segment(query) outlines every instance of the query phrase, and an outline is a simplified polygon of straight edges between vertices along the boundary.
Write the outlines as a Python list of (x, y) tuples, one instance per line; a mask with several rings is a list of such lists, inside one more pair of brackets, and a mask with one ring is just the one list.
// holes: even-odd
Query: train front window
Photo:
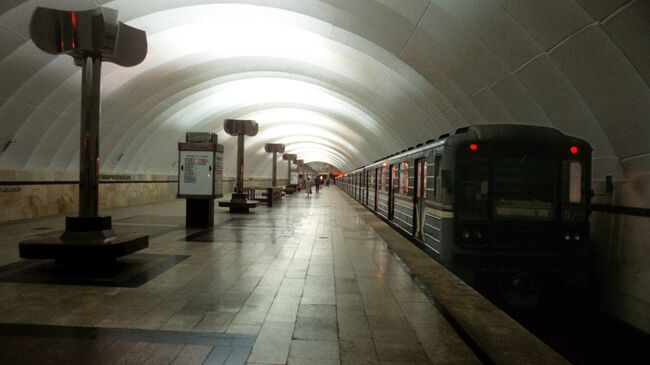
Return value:
[(582, 183), (582, 167), (580, 162), (576, 161), (572, 161), (568, 163), (568, 174), (569, 172), (568, 185), (569, 189), (568, 194), (568, 202), (571, 203), (580, 204), (582, 199), (582, 193), (581, 189)]
[(548, 221), (553, 220), (553, 216), (556, 192), (555, 188), (556, 182), (557, 165), (555, 161), (550, 159), (529, 158), (525, 156), (521, 158), (507, 159), (498, 158), (493, 160), (493, 193), (494, 199), (493, 206), (495, 218), (505, 220), (515, 219), (520, 220), (533, 220)]
[(583, 190), (583, 178), (582, 163), (579, 161), (564, 161), (562, 165), (563, 177), (563, 194), (562, 220), (566, 222), (577, 222), (584, 219)]
[(459, 176), (459, 191), (457, 197), (457, 210), (459, 218), (471, 220), (483, 220), (488, 218), (488, 189), (489, 167), (488, 160), (484, 158), (472, 158), (459, 161), (459, 168), (458, 172)]

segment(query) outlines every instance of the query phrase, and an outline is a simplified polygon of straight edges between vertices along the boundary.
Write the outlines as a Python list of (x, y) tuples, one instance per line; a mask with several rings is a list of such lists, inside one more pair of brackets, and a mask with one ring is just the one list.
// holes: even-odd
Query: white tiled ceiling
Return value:
[[(177, 158), (176, 144), (188, 130), (207, 130), (219, 133), (228, 154), (234, 154), (234, 141), (222, 131), (223, 118), (253, 117), (260, 122), (260, 134), (247, 140), (247, 173), (256, 176), (270, 176), (270, 154), (260, 152), (266, 142), (286, 142), (288, 153), (297, 153), (307, 161), (325, 161), (345, 171), (465, 125), (481, 123), (516, 123), (552, 126), (590, 141), (594, 147), (595, 171), (619, 176), (649, 165), (650, 142), (650, 41), (650, 2), (629, 0), (556, 0), (542, 1), (484, 0), (275, 0), (217, 1), (200, 0), (120, 1), (13, 0), (0, 4), (0, 147), (12, 141), (0, 156), (0, 169), (77, 170), (80, 73), (69, 57), (43, 54), (29, 39), (29, 19), (36, 6), (84, 10), (100, 5), (118, 10), (122, 21), (147, 31), (149, 44), (147, 60), (131, 69), (104, 64), (102, 83), (102, 171), (109, 173), (174, 173), (173, 161)], [(226, 175), (234, 175), (234, 160), (226, 158)]]

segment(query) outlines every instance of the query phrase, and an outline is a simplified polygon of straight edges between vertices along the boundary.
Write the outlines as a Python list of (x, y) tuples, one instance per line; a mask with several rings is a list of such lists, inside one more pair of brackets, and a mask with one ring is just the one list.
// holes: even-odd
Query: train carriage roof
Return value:
[(471, 140), (498, 142), (544, 144), (549, 145), (553, 144), (572, 143), (576, 143), (587, 144), (587, 142), (578, 138), (566, 135), (556, 129), (547, 127), (524, 125), (501, 124), (495, 125), (477, 125), (464, 128), (461, 133), (457, 133), (447, 138), (447, 143), (453, 145), (460, 142)]

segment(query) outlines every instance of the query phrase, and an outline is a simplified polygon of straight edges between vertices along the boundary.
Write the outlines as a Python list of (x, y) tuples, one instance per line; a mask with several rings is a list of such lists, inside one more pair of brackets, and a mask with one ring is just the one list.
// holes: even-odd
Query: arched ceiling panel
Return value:
[[(649, 164), (650, 108), (650, 47), (647, 42), (649, 5), (647, 1), (623, 0), (551, 0), (547, 1), (471, 0), (355, 0), (254, 0), (80, 1), (49, 0), (27, 1), (13, 0), (0, 3), (0, 123), (0, 169), (29, 169), (70, 170), (77, 169), (80, 72), (67, 57), (46, 55), (29, 42), (28, 21), (36, 5), (81, 10), (103, 5), (120, 10), (120, 20), (148, 31), (150, 51), (145, 63), (126, 70), (106, 63), (103, 72), (103, 168), (115, 172), (174, 172), (175, 146), (186, 130), (219, 130), (224, 117), (269, 116), (281, 109), (289, 114), (272, 119), (265, 135), (263, 123), (257, 140), (253, 137), (246, 152), (261, 162), (250, 161), (247, 168), (262, 176), (270, 175), (269, 156), (260, 153), (261, 146), (303, 122), (290, 118), (289, 110), (309, 115), (307, 126), (319, 129), (318, 133), (298, 133), (281, 137), (311, 160), (347, 166), (361, 164), (462, 126), (480, 123), (517, 123), (553, 126), (592, 142), (597, 170), (620, 175), (620, 168), (638, 169)], [(291, 85), (294, 93), (261, 91), (257, 85)], [(247, 85), (251, 93), (237, 92), (233, 85)], [(315, 90), (311, 102), (304, 97)], [(359, 135), (365, 143), (355, 142)]]
[[(356, 104), (376, 102), (382, 104), (388, 103), (392, 99), (394, 104), (398, 103), (402, 105), (403, 110), (408, 110), (412, 113), (420, 108), (411, 101), (420, 98), (420, 104), (428, 107), (428, 101), (422, 92), (413, 92), (414, 88), (409, 83), (409, 81), (396, 74), (396, 76), (391, 76), (394, 72), (381, 63), (368, 58), (364, 54), (347, 47), (334, 43), (330, 40), (325, 40), (332, 49), (336, 48), (339, 53), (332, 53), (325, 58), (334, 58), (339, 60), (338, 64), (344, 66), (336, 68), (337, 63), (329, 62), (329, 66), (327, 71), (331, 74), (324, 78), (322, 73), (314, 76), (317, 83), (324, 84), (330, 89), (334, 89), (341, 88), (346, 93), (359, 100)], [(169, 131), (169, 128), (164, 127), (165, 121), (169, 123), (169, 119), (160, 118), (161, 115), (170, 114), (172, 118), (179, 115), (180, 113), (172, 111), (174, 107), (180, 107), (185, 108), (180, 111), (185, 114), (182, 118), (174, 118), (175, 120), (171, 122), (179, 125), (180, 129), (173, 133), (169, 133), (176, 141), (182, 134), (183, 128), (192, 125), (190, 120), (195, 122), (205, 120), (205, 115), (214, 115), (214, 109), (209, 112), (198, 112), (202, 108), (198, 108), (196, 103), (190, 104), (187, 98), (183, 98), (169, 109), (165, 110), (160, 114), (152, 118), (125, 118), (121, 119), (112, 117), (114, 113), (105, 113), (104, 120), (103, 131), (105, 135), (104, 139), (103, 152), (106, 152), (106, 146), (119, 146), (124, 138), (131, 140), (131, 143), (136, 143), (130, 148), (140, 150), (144, 144), (136, 137), (139, 135), (146, 135), (146, 140), (160, 140), (156, 134), (151, 132), (158, 130)], [(322, 45), (315, 47), (314, 37), (308, 34), (303, 34), (298, 30), (294, 29), (291, 31), (274, 29), (277, 33), (261, 42), (257, 38), (254, 46), (249, 45), (245, 49), (240, 47), (239, 51), (233, 47), (223, 47), (231, 52), (226, 54), (226, 56), (246, 54), (252, 50), (256, 54), (260, 54), (264, 56), (275, 55), (282, 55), (282, 57), (289, 57), (288, 60), (284, 58), (276, 61), (277, 65), (284, 65), (285, 69), (293, 61), (288, 54), (279, 47), (273, 41), (279, 38), (284, 40), (288, 39), (295, 40), (291, 44), (301, 43), (300, 37), (306, 37), (306, 41), (302, 39), (302, 43), (307, 43), (315, 51), (310, 55), (308, 50), (303, 50), (309, 57), (302, 55), (294, 56), (307, 66), (303, 69), (313, 69), (314, 64), (316, 64), (315, 60), (310, 60), (314, 55), (321, 60), (324, 51)], [(165, 56), (152, 57), (156, 55), (156, 49), (161, 49), (165, 46), (175, 45), (175, 43), (165, 36), (170, 30), (162, 31), (150, 36), (150, 44), (152, 56), (148, 66), (150, 70), (165, 69), (166, 72), (171, 70), (166, 66), (173, 63), (178, 63), (186, 68), (192, 67), (193, 62), (200, 62), (203, 60), (213, 60), (221, 55), (213, 50), (211, 54), (206, 54), (204, 45), (200, 42), (193, 44), (183, 44), (185, 51), (179, 50), (180, 47), (172, 47), (175, 51), (175, 59), (168, 59), (165, 64)], [(427, 121), (426, 111), (422, 111), (419, 115), (411, 115), (410, 118), (404, 118), (403, 123), (407, 123), (415, 121), (415, 125), (410, 128), (395, 128), (391, 131), (386, 129), (390, 123), (381, 123), (372, 120), (377, 116), (363, 116), (363, 113), (353, 113), (347, 112), (334, 104), (342, 104), (341, 102), (335, 103), (341, 95), (335, 95), (334, 102), (326, 103), (325, 95), (318, 98), (322, 108), (332, 110), (336, 110), (338, 114), (347, 114), (347, 121), (352, 123), (356, 129), (365, 128), (362, 132), (378, 139), (381, 135), (389, 134), (394, 136), (396, 141), (404, 141), (410, 139), (407, 137), (400, 137), (400, 133), (404, 133), (404, 131), (418, 131), (422, 129), (422, 120)], [(103, 154), (109, 158), (103, 160), (110, 163), (111, 159), (117, 161), (128, 169), (135, 164), (130, 161), (128, 156), (134, 156), (138, 153), (128, 153), (128, 150), (115, 153), (115, 151), (120, 151), (120, 148), (113, 148), (108, 150), (108, 154)], [(183, 29), (179, 32), (174, 32), (173, 37), (178, 42), (187, 38), (189, 34), (197, 34), (197, 28), (206, 27), (214, 27), (214, 24), (194, 23), (190, 25), (181, 25)], [(121, 82), (129, 79), (128, 74), (133, 72), (134, 69), (116, 70), (112, 70), (108, 74), (115, 84), (120, 86)], [(29, 161), (29, 167), (38, 168), (46, 165), (47, 158), (53, 154), (48, 153), (44, 159), (36, 153)], [(125, 91), (124, 88), (115, 87), (114, 90), (120, 89), (120, 94), (129, 100), (138, 101), (143, 100), (134, 96), (130, 89)], [(69, 160), (69, 168), (74, 169), (76, 165), (74, 158), (70, 159), (70, 155), (67, 151), (59, 150), (57, 155), (64, 156), (63, 163)], [(168, 162), (162, 161), (156, 166), (156, 161), (151, 161), (140, 156), (137, 161), (147, 160), (148, 169), (154, 164), (154, 170), (160, 171), (160, 166), (169, 166)], [(123, 103), (121, 108), (111, 108), (111, 94), (109, 93), (107, 97), (105, 93), (104, 99), (107, 99), (104, 105), (109, 106), (109, 110), (133, 110), (130, 108), (125, 108)], [(350, 92), (350, 83), (362, 84), (363, 92)], [(209, 104), (209, 99), (203, 99), (204, 92), (195, 94), (191, 97), (201, 99), (200, 104), (205, 105)], [(238, 64), (241, 69), (241, 64), (248, 65), (250, 70), (257, 70), (260, 66), (250, 61)], [(40, 142), (41, 148), (35, 147), (35, 151), (44, 151), (51, 152), (51, 148), (46, 144)], [(156, 94), (147, 89), (151, 99), (155, 101), (158, 106), (162, 104)], [(127, 123), (126, 130), (130, 133), (124, 133), (119, 126), (112, 123), (116, 118), (118, 123)], [(151, 123), (152, 120), (163, 120), (162, 128), (156, 129)], [(267, 102), (264, 97), (258, 97), (253, 100), (256, 104), (262, 104)], [(162, 75), (149, 71), (142, 72), (142, 74), (150, 74), (152, 80)], [(227, 38), (224, 40), (231, 43), (250, 43), (240, 39), (234, 40)], [(57, 118), (53, 120), (57, 120), (66, 123), (70, 123), (70, 118)], [(359, 65), (357, 72), (350, 68), (351, 63)], [(146, 156), (160, 156), (160, 154), (147, 151)], [(233, 14), (219, 15), (225, 19), (231, 19)], [(113, 142), (112, 138), (115, 133), (119, 134), (119, 140)], [(137, 85), (146, 85), (150, 87), (152, 83), (144, 82), (138, 82)], [(209, 82), (202, 82), (198, 85), (205, 85), (216, 80), (208, 78)], [(367, 67), (374, 62), (376, 71)], [(379, 96), (377, 90), (384, 90), (384, 96)], [(244, 37), (249, 37), (260, 32), (251, 32)], [(416, 79), (417, 77), (411, 76), (415, 74), (411, 69), (410, 79)], [(182, 104), (190, 105), (191, 112), (187, 112), (188, 108), (187, 106), (182, 107)], [(164, 45), (160, 47), (156, 47), (156, 40)], [(201, 13), (204, 20), (206, 16), (205, 8)], [(227, 29), (229, 24), (220, 24), (222, 28)], [(293, 74), (288, 77), (300, 77), (300, 74)], [(410, 93), (412, 97), (401, 96), (406, 93)], [(141, 19), (142, 25), (146, 25), (147, 21)], [(297, 98), (293, 103), (299, 103), (301, 98)], [(110, 165), (104, 165), (104, 168), (112, 169)], [(267, 16), (268, 11), (266, 9), (262, 15)], [(388, 109), (388, 112), (396, 113), (393, 109)], [(186, 61), (181, 63), (175, 60), (180, 59)], [(262, 57), (256, 56), (258, 60), (264, 60)], [(174, 88), (168, 84), (166, 89)], [(276, 34), (280, 31), (284, 32), (284, 34)], [(192, 58), (192, 63), (186, 60)], [(191, 87), (196, 89), (196, 83)], [(373, 77), (373, 74), (380, 76), (381, 77)], [(165, 14), (166, 18), (169, 18), (169, 14)], [(260, 46), (260, 44), (264, 44), (266, 48)], [(316, 39), (322, 43), (322, 39)], [(256, 77), (251, 73), (250, 77)], [(212, 119), (218, 119), (218, 117), (212, 117)], [(404, 142), (395, 145), (400, 146)], [(156, 145), (164, 145), (157, 142)], [(74, 148), (72, 144), (68, 148)], [(391, 87), (386, 87), (387, 83)], [(207, 33), (214, 33), (214, 28), (213, 31)], [(73, 126), (67, 125), (68, 128)], [(140, 128), (143, 124), (145, 127)], [(214, 104), (210, 106), (214, 108)], [(119, 169), (119, 165), (115, 168)], [(397, 95), (401, 97), (394, 97)]]

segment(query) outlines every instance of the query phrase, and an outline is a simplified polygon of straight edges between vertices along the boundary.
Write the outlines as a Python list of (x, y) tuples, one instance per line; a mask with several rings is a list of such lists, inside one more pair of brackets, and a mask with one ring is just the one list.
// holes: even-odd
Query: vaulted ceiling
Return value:
[[(36, 6), (81, 10), (102, 6), (119, 10), (119, 20), (147, 32), (149, 51), (144, 63), (127, 69), (106, 63), (103, 67), (101, 141), (102, 171), (106, 173), (176, 173), (177, 145), (187, 131), (216, 131), (230, 156), (234, 155), (234, 139), (223, 132), (224, 118), (256, 119), (261, 131), (246, 141), (247, 175), (269, 177), (271, 156), (262, 149), (265, 142), (286, 143), (288, 153), (295, 153), (306, 162), (321, 161), (346, 170), (470, 124), (513, 123), (551, 126), (588, 140), (594, 147), (595, 178), (607, 173), (618, 178), (648, 176), (650, 158), (650, 0), (283, 0), (47, 1), (2, 0), (0, 8), (0, 169), (70, 171), (78, 169), (80, 96), (80, 70), (69, 57), (44, 54), (31, 42), (28, 29), (30, 17)], [(234, 161), (226, 164), (226, 175), (234, 175)]]

